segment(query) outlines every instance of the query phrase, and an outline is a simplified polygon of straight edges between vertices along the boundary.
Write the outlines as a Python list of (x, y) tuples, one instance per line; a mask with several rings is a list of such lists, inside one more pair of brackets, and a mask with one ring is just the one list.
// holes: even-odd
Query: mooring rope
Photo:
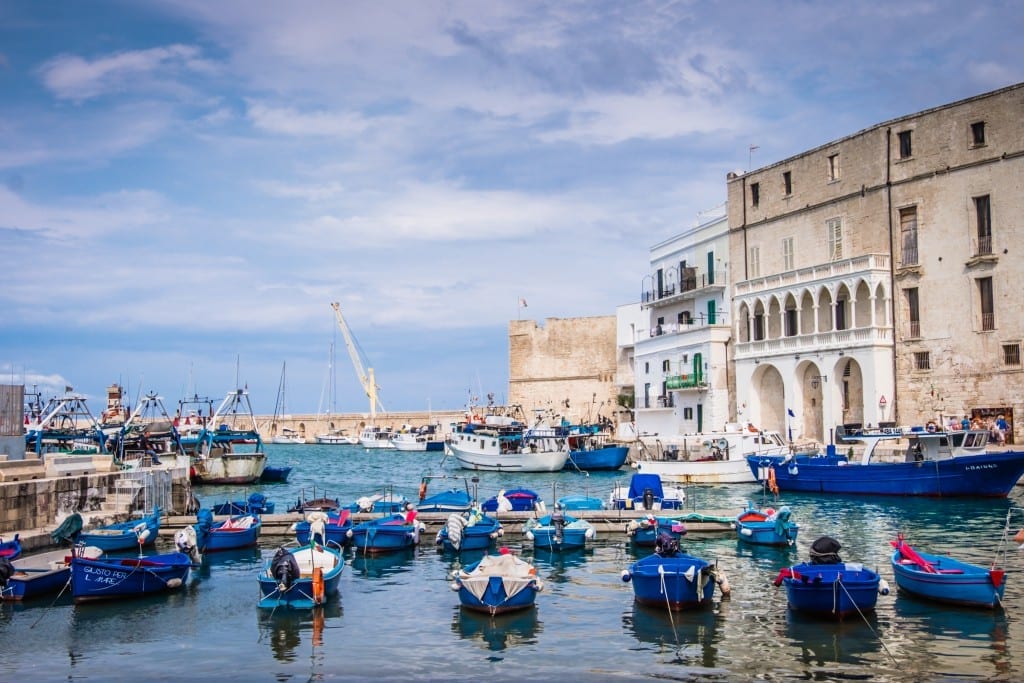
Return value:
[[(897, 664), (897, 660), (893, 655), (888, 648), (885, 643), (872, 626), (851, 595), (838, 576), (834, 584), (834, 597), (838, 593), (835, 589), (836, 584), (842, 589), (861, 617), (867, 627), (872, 633), (892, 660)], [(835, 601), (833, 611), (837, 611)]]

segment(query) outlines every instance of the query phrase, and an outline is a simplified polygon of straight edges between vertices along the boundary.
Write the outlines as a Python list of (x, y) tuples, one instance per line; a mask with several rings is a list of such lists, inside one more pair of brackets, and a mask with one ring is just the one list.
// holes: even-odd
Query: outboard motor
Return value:
[(6, 558), (0, 558), (0, 587), (4, 587), (11, 576), (15, 573), (15, 569), (10, 561)]
[(564, 515), (561, 504), (557, 503), (550, 519), (551, 523), (555, 530), (555, 542), (561, 544), (563, 540), (563, 532), (566, 524)]
[(285, 548), (281, 546), (272, 558), (271, 567), (271, 574), (278, 582), (278, 589), (283, 592), (289, 589), (300, 574), (300, 569), (297, 561), (293, 555)]
[(675, 538), (670, 534), (661, 531), (656, 539), (655, 546), (655, 553), (662, 556), (669, 557), (674, 556), (680, 552), (678, 539)]
[(823, 536), (814, 541), (809, 552), (811, 564), (840, 564), (843, 562), (838, 553), (842, 546), (836, 539), (827, 536)]
[(654, 502), (654, 496), (653, 492), (651, 488), (644, 488), (642, 496), (643, 505), (645, 510), (652, 510)]
[(183, 527), (176, 532), (174, 538), (177, 549), (181, 552), (189, 556), (194, 564), (198, 564), (201, 560), (197, 542), (197, 537), (195, 527), (191, 525)]

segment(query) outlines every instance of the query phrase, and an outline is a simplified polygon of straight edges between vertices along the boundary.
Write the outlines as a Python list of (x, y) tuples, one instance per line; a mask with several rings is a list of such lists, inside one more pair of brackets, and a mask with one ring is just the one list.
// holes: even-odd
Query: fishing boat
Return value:
[(1006, 569), (996, 568), (995, 562), (988, 568), (968, 563), (947, 556), (919, 552), (909, 545), (900, 534), (895, 541), (889, 541), (894, 548), (891, 559), (895, 582), (900, 591), (914, 596), (948, 604), (971, 607), (995, 608), (1001, 606), (1006, 586)]
[(861, 563), (843, 562), (838, 554), (841, 544), (834, 539), (826, 536), (817, 539), (811, 546), (811, 561), (783, 568), (774, 581), (775, 586), (785, 584), (789, 608), (795, 611), (826, 617), (840, 619), (850, 614), (861, 614), (875, 609), (879, 594), (888, 594), (889, 589), (878, 573), (867, 568)]
[[(112, 454), (115, 466), (124, 471), (163, 465), (175, 465), (180, 456), (184, 466), (188, 458), (173, 419), (169, 415), (160, 396), (151, 392), (140, 398), (137, 406), (119, 426), (108, 434), (106, 449)], [(118, 397), (115, 402), (121, 403)]]
[(615, 484), (609, 498), (609, 509), (629, 509), (655, 511), (662, 510), (675, 510), (684, 509), (686, 496), (685, 490), (677, 485), (671, 485), (665, 488), (659, 474), (637, 473), (632, 475), (629, 485)]
[(246, 500), (229, 501), (211, 506), (212, 512), (216, 515), (225, 516), (232, 516), (250, 513), (259, 515), (266, 514), (273, 514), (275, 509), (275, 503), (268, 500), (265, 495), (259, 492), (254, 492), (248, 496)]
[(318, 434), (315, 438), (318, 444), (335, 445), (359, 445), (359, 437), (351, 435), (344, 429), (332, 429), (322, 434)]
[[(989, 432), (984, 430), (946, 431), (915, 428), (909, 430), (897, 427), (877, 430), (863, 430), (846, 435), (845, 439), (864, 442), (864, 450), (859, 460), (852, 460), (829, 447), (825, 455), (752, 456), (747, 459), (750, 470), (761, 481), (782, 491), (806, 492), (819, 494), (866, 494), (945, 497), (967, 496), (986, 497), (1006, 497), (1024, 472), (1024, 451), (987, 449)], [(906, 449), (896, 462), (882, 461), (874, 456), (879, 442), (906, 439)]]
[(637, 546), (655, 546), (658, 539), (667, 536), (677, 541), (688, 532), (682, 521), (668, 517), (658, 516), (649, 514), (643, 517), (629, 521), (624, 528), (627, 538)]
[(184, 553), (174, 552), (133, 558), (114, 558), (104, 557), (93, 559), (83, 556), (73, 555), (71, 559), (71, 589), (75, 602), (134, 597), (171, 590), (181, 587), (188, 577), (192, 566), (192, 559)]
[(530, 518), (523, 526), (524, 535), (528, 541), (532, 541), (534, 549), (563, 551), (584, 548), (588, 540), (592, 540), (596, 535), (596, 529), (588, 521), (565, 514), (560, 505), (556, 504), (555, 509), (551, 514), (538, 518)]
[(9, 541), (4, 541), (0, 537), (0, 559), (13, 560), (21, 556), (22, 551), (22, 547), (19, 534), (15, 534), (14, 538)]
[(236, 389), (227, 393), (224, 399), (211, 418), (204, 424), (196, 437), (194, 450), (192, 454), (191, 479), (195, 484), (250, 484), (258, 481), (266, 465), (266, 455), (247, 390)]
[(283, 427), (276, 435), (271, 438), (271, 443), (276, 444), (289, 444), (294, 445), (305, 444), (306, 442), (305, 438), (297, 431), (288, 427)]
[(272, 559), (268, 561), (258, 576), (260, 595), (258, 606), (262, 608), (276, 608), (280, 606), (301, 609), (310, 609), (322, 605), (332, 596), (337, 594), (344, 562), (339, 551), (320, 545), (305, 545), (297, 548), (279, 548)]
[(772, 508), (757, 509), (749, 502), (748, 507), (736, 516), (736, 526), (737, 536), (740, 541), (757, 545), (790, 546), (794, 545), (799, 531), (799, 525), (791, 519), (791, 512), (788, 506), (782, 506), (777, 511)]
[(444, 452), (445, 441), (436, 425), (423, 425), (417, 428), (413, 428), (408, 425), (404, 425), (392, 438), (393, 445), (397, 450), (404, 451), (435, 452)]
[(779, 432), (759, 429), (748, 424), (744, 426), (733, 423), (726, 426), (726, 430), (641, 439), (640, 458), (636, 463), (637, 472), (658, 475), (665, 481), (691, 484), (751, 483), (755, 481), (747, 463), (747, 457), (753, 455), (761, 456), (784, 455), (790, 452), (790, 447)]
[(584, 425), (570, 428), (567, 440), (569, 451), (569, 457), (563, 469), (570, 470), (588, 471), (617, 470), (624, 465), (629, 453), (629, 447), (625, 445), (609, 442), (611, 435), (601, 429), (599, 425)]
[(42, 458), (48, 453), (93, 453), (98, 454), (106, 450), (107, 435), (89, 409), (85, 395), (74, 394), (68, 386), (68, 391), (62, 396), (51, 399), (44, 408), (38, 400), (31, 412), (32, 418), (24, 425), (26, 452), (34, 453)]
[(288, 466), (274, 466), (266, 465), (259, 479), (259, 483), (282, 483), (286, 482), (293, 468)]
[(439, 530), (435, 539), (436, 544), (442, 546), (443, 550), (451, 552), (482, 550), (487, 549), (493, 542), (504, 534), (502, 526), (496, 518), (487, 515), (477, 507), (464, 513), (454, 513), (450, 514), (445, 524)]
[(481, 506), (483, 511), (488, 512), (529, 511), (534, 511), (541, 502), (538, 495), (535, 491), (524, 488), (516, 488), (508, 490), (501, 489), (497, 495), (486, 500)]
[(623, 571), (621, 577), (624, 582), (632, 584), (635, 601), (641, 604), (666, 609), (672, 612), (708, 607), (712, 603), (715, 586), (719, 586), (723, 596), (731, 591), (723, 572), (703, 559), (680, 552), (678, 540), (667, 536), (658, 539), (654, 553), (639, 560)]
[(424, 525), (416, 520), (417, 511), (411, 510), (405, 514), (396, 513), (357, 524), (346, 533), (355, 549), (364, 554), (390, 552), (411, 547), (418, 544), (420, 533), (425, 529)]
[(316, 493), (316, 489), (314, 486), (311, 498), (305, 498), (305, 493), (304, 489), (300, 492), (300, 496), (294, 504), (288, 508), (287, 512), (297, 512), (306, 513), (316, 510), (327, 511), (338, 510), (343, 507), (339, 498), (330, 498), (326, 494), (317, 498)]
[(117, 523), (90, 530), (84, 530), (79, 533), (77, 541), (87, 546), (97, 547), (106, 552), (123, 551), (154, 544), (159, 532), (161, 521), (159, 508), (154, 508), (152, 513), (140, 519)]
[[(419, 489), (419, 501), (415, 507), (419, 512), (468, 512), (474, 503), (474, 497), (470, 494), (468, 481), (463, 477), (452, 477), (445, 476), (426, 476), (422, 477)], [(462, 480), (463, 488), (454, 487), (428, 495), (429, 485), (432, 481), (441, 479), (453, 479)]]
[(361, 512), (365, 513), (372, 512), (386, 514), (404, 513), (413, 507), (411, 502), (403, 495), (394, 493), (393, 488), (389, 486), (383, 491), (359, 497), (352, 503), (347, 506), (352, 512)]
[(199, 547), (202, 553), (231, 550), (250, 547), (257, 545), (262, 525), (260, 517), (255, 514), (248, 513), (230, 517), (229, 519), (215, 523), (210, 527), (205, 539), (205, 544), (201, 543)]
[(0, 557), (0, 601), (22, 601), (56, 593), (67, 586), (70, 576), (70, 561), (72, 553), (77, 552), (87, 557), (96, 558), (101, 557), (104, 551), (93, 547), (81, 547), (70, 549), (64, 549), (26, 556), (11, 561)]
[(462, 468), (473, 470), (511, 472), (556, 472), (562, 470), (569, 456), (565, 435), (556, 430), (542, 429), (526, 430), (524, 423), (510, 415), (487, 415), (479, 422), (474, 418), (456, 425), (447, 447)]
[(459, 594), (461, 606), (467, 609), (492, 615), (524, 609), (534, 606), (537, 593), (543, 590), (543, 584), (532, 565), (503, 548), (499, 555), (487, 555), (455, 573), (451, 588)]
[(293, 526), (297, 542), (301, 545), (313, 542), (318, 542), (322, 545), (328, 545), (342, 548), (349, 542), (348, 531), (353, 528), (350, 509), (344, 508), (339, 510), (328, 512), (317, 510), (307, 513), (304, 520), (297, 523)]

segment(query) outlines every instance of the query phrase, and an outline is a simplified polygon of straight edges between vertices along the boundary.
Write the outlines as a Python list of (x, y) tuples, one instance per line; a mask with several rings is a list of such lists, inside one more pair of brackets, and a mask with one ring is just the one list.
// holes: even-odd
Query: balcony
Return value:
[(707, 389), (707, 384), (703, 379), (702, 375), (687, 375), (675, 375), (666, 377), (666, 388), (671, 391), (690, 389)]
[(856, 348), (889, 347), (892, 343), (892, 328), (875, 326), (817, 333), (736, 343), (734, 354), (735, 360), (745, 360), (755, 358), (767, 359), (775, 356), (799, 353), (838, 350), (848, 350)]
[[(641, 301), (642, 307), (660, 306), (695, 298), (699, 295), (704, 295), (720, 291), (724, 291), (727, 286), (727, 271), (723, 270), (707, 274), (696, 275), (683, 278), (679, 284), (672, 282), (665, 284), (659, 289), (653, 287), (642, 291)], [(651, 280), (650, 276), (644, 280)]]
[(889, 275), (890, 259), (887, 254), (868, 254), (868, 255), (822, 264), (811, 267), (788, 271), (768, 276), (755, 278), (737, 283), (734, 292), (734, 305), (738, 303), (736, 299), (782, 290), (797, 290), (810, 286), (842, 279), (857, 274), (862, 274), (870, 280), (887, 280)]
[(658, 324), (649, 329), (637, 330), (635, 342), (667, 335), (678, 335), (710, 327), (730, 327), (726, 314), (722, 312), (717, 312), (713, 318), (703, 313), (693, 318), (686, 319), (680, 322)]

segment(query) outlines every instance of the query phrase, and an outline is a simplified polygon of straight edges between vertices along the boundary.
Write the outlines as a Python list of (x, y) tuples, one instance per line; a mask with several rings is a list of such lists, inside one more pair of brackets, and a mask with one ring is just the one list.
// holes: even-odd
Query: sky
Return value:
[(130, 399), (152, 390), (173, 410), (184, 395), (222, 397), (237, 386), (248, 387), (256, 413), (273, 414), (283, 377), (286, 413), (367, 412), (369, 407), (330, 304), (338, 301), (364, 368), (373, 367), (385, 410), (458, 410), (474, 397), (508, 396), (508, 321), (614, 315), (617, 306), (638, 301), (652, 246), (694, 226), (726, 201), (726, 174), (762, 167), (884, 121), (1024, 81), (1024, 5), (1013, 1), (832, 2), (542, 1), (149, 0), (68, 1), (0, 0), (0, 383), (23, 384), (47, 398), (71, 386), (101, 411), (109, 383), (124, 385)]

